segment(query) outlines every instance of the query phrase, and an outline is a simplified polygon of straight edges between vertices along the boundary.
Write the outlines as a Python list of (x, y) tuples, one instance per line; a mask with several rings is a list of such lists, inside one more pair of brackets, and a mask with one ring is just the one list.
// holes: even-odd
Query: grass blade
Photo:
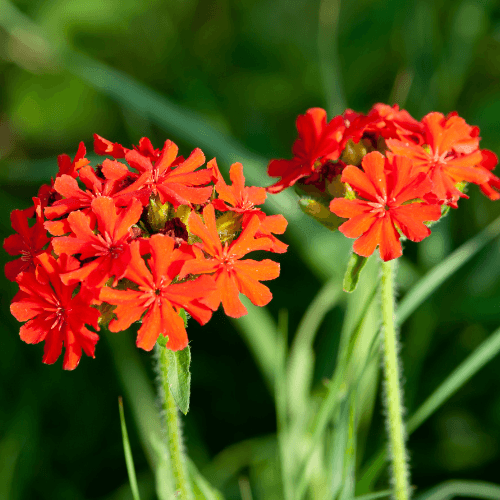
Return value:
[(500, 217), (492, 222), (483, 230), (460, 247), (451, 254), (444, 260), (430, 271), (407, 293), (397, 307), (396, 318), (397, 323), (401, 325), (410, 316), (414, 310), (428, 298), (431, 294), (435, 292), (440, 285), (466, 263), (486, 245), (500, 235)]
[(137, 481), (133, 459), (132, 453), (129, 442), (124, 413), (123, 402), (122, 397), (118, 397), (119, 406), (119, 410), (123, 443), (126, 464), (132, 496), (134, 500), (140, 500), (140, 498)]
[(479, 481), (473, 481), (451, 480), (440, 484), (432, 488), (428, 491), (416, 497), (416, 500), (446, 500), (458, 497), (475, 498), (496, 500), (500, 500), (500, 486), (495, 484)]
[(313, 343), (318, 330), (326, 315), (339, 301), (342, 294), (338, 278), (334, 276), (322, 287), (308, 307), (300, 322), (290, 350), (287, 371), (290, 410), (293, 415), (301, 412), (307, 407), (314, 369), (314, 358)]
[(276, 324), (272, 317), (266, 308), (254, 306), (245, 296), (241, 297), (243, 303), (248, 310), (248, 314), (240, 318), (231, 320), (235, 327), (241, 334), (263, 375), (266, 383), (271, 394), (274, 394), (275, 360), (275, 350), (277, 345)]
[[(407, 432), (410, 434), (416, 430), (421, 425), (439, 408), (483, 367), (490, 361), (500, 353), (500, 329), (498, 329), (489, 337), (466, 358), (442, 383), (426, 400), (409, 419), (407, 425)], [(362, 490), (368, 489), (376, 480), (382, 471), (386, 463), (386, 450), (380, 450), (378, 454), (370, 461), (364, 472), (358, 488)]]

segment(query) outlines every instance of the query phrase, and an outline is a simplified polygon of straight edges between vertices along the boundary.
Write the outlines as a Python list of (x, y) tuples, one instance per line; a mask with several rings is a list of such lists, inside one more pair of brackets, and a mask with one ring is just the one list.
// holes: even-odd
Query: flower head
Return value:
[(422, 222), (438, 220), (442, 215), (439, 205), (416, 201), (429, 191), (431, 183), (426, 174), (412, 172), (412, 162), (407, 158), (391, 155), (388, 159), (376, 151), (364, 156), (362, 164), (363, 170), (353, 166), (347, 166), (342, 173), (342, 182), (348, 183), (359, 195), (362, 199), (349, 200), (344, 198), (335, 198), (330, 205), (331, 211), (340, 217), (351, 219), (338, 228), (346, 237), (357, 238), (353, 248), (357, 254), (367, 257), (379, 246), (380, 257), (385, 261), (400, 257), (402, 251), (398, 229), (408, 238), (414, 241), (420, 241), (430, 234), (430, 229)]
[(81, 358), (82, 350), (89, 356), (93, 357), (98, 335), (87, 328), (85, 324), (89, 325), (98, 330), (99, 311), (91, 305), (95, 296), (90, 289), (82, 287), (77, 291), (78, 284), (66, 285), (61, 281), (60, 275), (77, 268), (80, 262), (70, 256), (63, 256), (57, 259), (45, 252), (36, 258), (36, 269), (34, 273), (28, 272), (21, 273), (17, 279), (20, 288), (11, 305), (11, 312), (18, 321), (25, 322), (20, 331), (21, 339), (30, 344), (45, 342), (43, 363), (53, 364), (61, 354), (63, 345), (65, 349), (63, 368), (69, 370), (75, 369)]

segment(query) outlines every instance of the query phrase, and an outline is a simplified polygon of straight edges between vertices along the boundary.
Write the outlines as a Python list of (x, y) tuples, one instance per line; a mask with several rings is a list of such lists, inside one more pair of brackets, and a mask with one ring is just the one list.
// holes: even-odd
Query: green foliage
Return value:
[(124, 452), (125, 456), (127, 471), (128, 475), (133, 498), (135, 500), (140, 500), (139, 490), (138, 488), (136, 475), (131, 448), (130, 446), (124, 413), (123, 405), (123, 401), (121, 397), (119, 399), (119, 412), (120, 418)]
[(168, 360), (169, 367), (168, 374), (168, 382), (170, 390), (179, 409), (185, 416), (189, 412), (190, 395), (191, 375), (190, 371), (191, 354), (189, 345), (185, 349), (178, 351), (173, 351), (164, 347), (161, 348), (166, 350), (166, 356)]
[[(328, 106), (329, 116), (349, 106), (364, 112), (375, 102), (398, 102), (418, 118), (433, 109), (448, 112), (455, 109), (470, 123), (480, 125), (484, 146), (498, 152), (499, 76), (498, 6), (491, 2), (336, 2), (260, 3), (179, 1), (125, 2), (64, 2), (60, 0), (1, 2), (0, 7), (0, 108), (0, 171), (3, 238), (9, 234), (8, 211), (28, 206), (40, 184), (56, 174), (56, 156), (64, 152), (73, 155), (80, 139), (90, 148), (92, 132), (125, 144), (137, 144), (140, 137), (147, 134), (158, 148), (167, 137), (178, 143), (185, 157), (195, 146), (216, 157), (222, 169), (241, 160), (250, 185), (272, 184), (265, 174), (269, 158), (290, 158), (296, 116), (312, 106)], [(378, 305), (371, 285), (377, 281), (376, 266), (367, 262), (354, 293), (342, 298), (341, 287), (351, 241), (324, 228), (297, 208), (297, 196), (287, 192), (268, 198), (269, 211), (287, 216), (290, 251), (281, 258), (282, 276), (270, 284), (274, 297), (268, 310), (249, 306), (249, 316), (229, 322), (218, 313), (201, 331), (194, 323), (189, 330), (195, 362), (192, 367), (193, 405), (185, 420), (186, 446), (196, 466), (188, 464), (195, 494), (203, 498), (220, 498), (207, 481), (217, 487), (228, 500), (241, 499), (240, 485), (249, 484), (254, 500), (350, 497), (354, 479), (359, 500), (388, 496), (384, 456), (377, 455), (383, 431), (378, 403)], [(409, 430), (420, 427), (417, 446), (412, 451), (413, 478), (422, 500), (458, 497), (498, 498), (497, 486), (479, 481), (452, 481), (429, 487), (454, 475), (496, 481), (500, 397), (489, 388), (497, 370), (489, 362), (498, 352), (500, 269), (498, 258), (498, 209), (470, 185), (466, 201), (420, 245), (406, 242), (399, 276), (405, 279), (397, 319), (401, 327), (402, 355), (407, 367)], [(134, 347), (132, 335), (102, 332), (94, 361), (85, 359), (73, 374), (40, 364), (41, 350), (18, 341), (19, 325), (9, 316), (8, 300), (16, 291), (15, 284), (4, 282), (0, 410), (0, 496), (10, 499), (119, 498), (128, 481), (123, 467), (109, 470), (108, 463), (124, 463), (116, 422), (116, 396), (123, 392), (133, 420), (129, 438), (143, 500), (155, 498), (143, 485), (156, 485), (156, 497), (169, 500), (175, 495), (152, 386), (151, 358)], [(488, 434), (493, 456), (454, 472), (440, 454), (456, 437), (444, 410), (451, 407), (478, 421)], [(488, 457), (484, 443), (474, 438), (472, 456)], [(429, 249), (438, 257), (435, 262), (422, 254)], [(275, 428), (273, 402), (277, 410), (277, 433)], [(106, 487), (100, 486), (106, 469)]]
[(367, 261), (367, 258), (359, 255), (353, 252), (349, 260), (348, 266), (344, 277), (343, 284), (343, 291), (351, 293), (356, 289), (359, 279), (361, 272)]

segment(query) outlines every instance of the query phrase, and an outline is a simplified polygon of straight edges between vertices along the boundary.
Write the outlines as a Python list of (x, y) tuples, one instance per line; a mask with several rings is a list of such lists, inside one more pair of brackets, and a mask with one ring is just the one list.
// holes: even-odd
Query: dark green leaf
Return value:
[(128, 436), (125, 419), (123, 405), (123, 401), (121, 397), (119, 397), (119, 410), (123, 442), (124, 451), (128, 475), (133, 498), (135, 500), (140, 500), (139, 492), (137, 482), (135, 470), (132, 453), (129, 441)]
[(181, 412), (186, 415), (189, 409), (191, 376), (190, 371), (190, 364), (191, 360), (190, 347), (188, 346), (183, 350), (174, 352), (168, 349), (166, 353), (169, 362), (168, 377), (168, 381), (169, 387), (176, 403)]
[(344, 277), (343, 286), (343, 291), (351, 293), (356, 289), (359, 279), (362, 270), (368, 259), (367, 257), (363, 257), (353, 252), (348, 263), (347, 269)]

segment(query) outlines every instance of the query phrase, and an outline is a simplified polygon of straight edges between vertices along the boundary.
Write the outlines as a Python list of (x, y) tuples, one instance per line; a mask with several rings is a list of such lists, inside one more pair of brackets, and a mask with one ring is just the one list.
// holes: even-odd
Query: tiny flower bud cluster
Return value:
[[(402, 235), (414, 241), (420, 241), (431, 233), (425, 222), (437, 221), (449, 207), (456, 208), (459, 198), (469, 198), (463, 191), (467, 183), (477, 184), (483, 193), (492, 200), (500, 199), (500, 179), (492, 173), (498, 161), (494, 152), (479, 149), (479, 128), (468, 125), (456, 112), (446, 116), (437, 112), (430, 112), (420, 122), (396, 105), (376, 104), (367, 115), (348, 110), (328, 123), (324, 109), (313, 108), (297, 118), (298, 137), (293, 146), (293, 160), (271, 160), (268, 169), (268, 175), (282, 178), (266, 190), (271, 193), (277, 193), (288, 187), (295, 185), (314, 199), (303, 202), (313, 215), (321, 212), (316, 207), (318, 203), (327, 204), (331, 212), (342, 219), (350, 219), (339, 226), (339, 230), (348, 237), (357, 239), (352, 249), (358, 254), (367, 257), (378, 247), (382, 260), (387, 261), (402, 255), (400, 239)], [(333, 216), (323, 223), (332, 228)]]
[(15, 233), (4, 240), (4, 248), (11, 255), (22, 255), (4, 267), (7, 278), (18, 283), (20, 289), (12, 302), (11, 311), (18, 321), (25, 322), (20, 331), (21, 339), (32, 344), (44, 341), (44, 363), (55, 363), (65, 346), (63, 368), (72, 370), (77, 366), (83, 352), (93, 357), (100, 327), (108, 324), (112, 332), (125, 331), (133, 322), (142, 321), (137, 338), (137, 346), (150, 351), (160, 335), (168, 338), (167, 349), (183, 350), (189, 344), (184, 322), (179, 313), (183, 309), (201, 324), (205, 324), (221, 303), (226, 314), (237, 319), (247, 312), (238, 295), (243, 292), (254, 305), (265, 306), (272, 298), (271, 291), (260, 282), (279, 276), (279, 264), (269, 259), (258, 261), (242, 257), (255, 250), (283, 253), (288, 247), (274, 236), (285, 232), (287, 222), (282, 215), (268, 216), (257, 207), (265, 202), (265, 188), (246, 187), (242, 164), (234, 163), (230, 169), (231, 185), (225, 182), (214, 159), (205, 164), (205, 155), (196, 148), (187, 159), (178, 155), (178, 147), (168, 139), (160, 151), (146, 137), (130, 150), (95, 134), (94, 149), (97, 154), (110, 157), (94, 168), (87, 161), (85, 147), (82, 142), (73, 161), (66, 154), (58, 157), (59, 171), (50, 184), (41, 187), (32, 207), (12, 212), (11, 219)]

